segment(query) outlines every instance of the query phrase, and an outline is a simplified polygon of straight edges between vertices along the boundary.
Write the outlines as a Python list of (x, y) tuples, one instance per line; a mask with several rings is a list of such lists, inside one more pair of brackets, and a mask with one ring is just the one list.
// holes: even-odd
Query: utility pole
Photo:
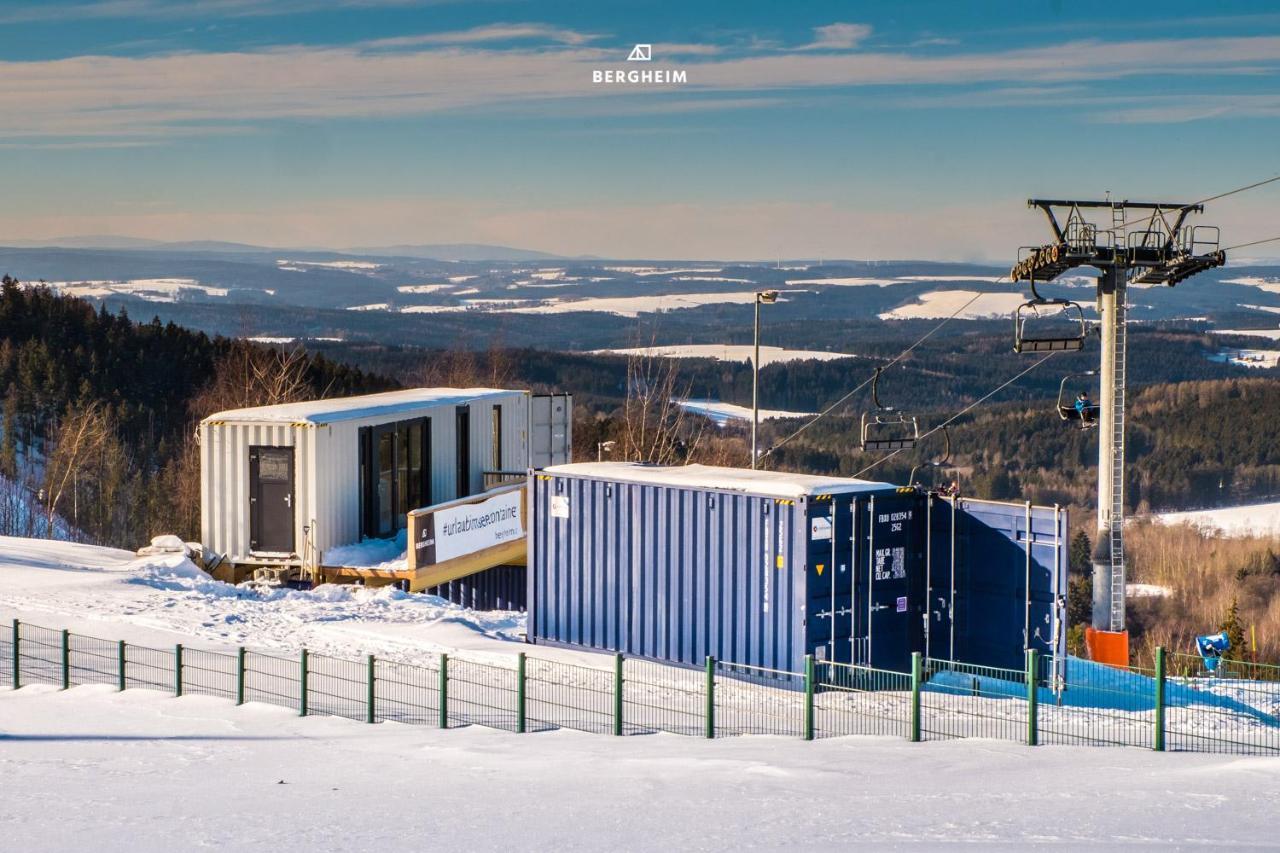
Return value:
[[(1124, 532), (1127, 353), (1127, 289), (1130, 284), (1162, 284), (1173, 286), (1196, 273), (1225, 264), (1217, 227), (1186, 225), (1188, 215), (1203, 212), (1203, 205), (1120, 201), (1097, 201), (1029, 199), (1028, 206), (1042, 210), (1053, 232), (1053, 243), (1022, 249), (1009, 277), (1014, 281), (1029, 281), (1033, 298), (1015, 313), (1015, 352), (1078, 351), (1085, 347), (1083, 308), (1070, 300), (1043, 298), (1036, 290), (1036, 283), (1050, 281), (1073, 267), (1092, 266), (1101, 272), (1097, 282), (1098, 330), (1101, 342), (1100, 372), (1097, 540), (1093, 560), (1093, 628), (1099, 631), (1125, 632), (1125, 577)], [(1027, 330), (1032, 318), (1047, 309), (1081, 318), (1067, 333), (1061, 326), (1052, 334)], [(1109, 221), (1094, 222), (1086, 215), (1109, 214)], [(1059, 223), (1059, 211), (1066, 211), (1065, 222)], [(1129, 220), (1130, 211), (1139, 215)]]

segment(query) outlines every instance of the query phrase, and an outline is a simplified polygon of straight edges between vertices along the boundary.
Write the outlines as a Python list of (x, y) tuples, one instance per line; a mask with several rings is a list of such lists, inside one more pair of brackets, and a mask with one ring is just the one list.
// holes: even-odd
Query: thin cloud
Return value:
[(398, 47), (444, 45), (465, 45), (500, 42), (535, 40), (571, 45), (581, 45), (599, 39), (600, 35), (535, 23), (512, 23), (487, 25), (460, 31), (433, 33), (387, 38), (370, 41), (364, 44), (370, 47)]
[(871, 25), (839, 22), (814, 28), (814, 41), (795, 49), (799, 50), (848, 50), (854, 48), (871, 35), (872, 29)]
[[(352, 47), (296, 47), (221, 53), (189, 53), (138, 57), (82, 56), (46, 61), (0, 63), (0, 111), (9, 119), (0, 130), (0, 137), (77, 138), (222, 131), (230, 124), (276, 120), (400, 117), (467, 108), (500, 109), (505, 105), (566, 102), (614, 104), (630, 98), (678, 111), (691, 95), (737, 97), (750, 109), (749, 95), (783, 91), (824, 95), (922, 85), (1048, 87), (1142, 76), (1160, 77), (1253, 74), (1280, 61), (1280, 36), (1073, 43), (1000, 52), (917, 55), (906, 52), (783, 52), (753, 56), (689, 56), (679, 62), (688, 75), (686, 86), (642, 87), (592, 85), (590, 72), (604, 63), (623, 65), (625, 50), (561, 44), (505, 48), (447, 43), (397, 51)], [(1270, 103), (1238, 101), (1235, 112), (1270, 110)], [(1165, 112), (1170, 120), (1193, 120), (1197, 114)], [(1148, 121), (1159, 120), (1161, 113), (1136, 114)], [(1005, 99), (1036, 97), (1014, 91)]]
[(437, 4), (462, 0), (188, 0), (100, 0), (93, 2), (64, 4), (60, 3), (37, 2), (0, 12), (0, 23), (14, 24), (93, 19), (165, 19), (265, 17), (318, 11)]

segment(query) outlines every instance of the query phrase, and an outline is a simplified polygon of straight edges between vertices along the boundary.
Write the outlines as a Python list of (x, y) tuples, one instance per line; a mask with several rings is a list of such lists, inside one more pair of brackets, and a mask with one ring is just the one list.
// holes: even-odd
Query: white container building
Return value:
[[(501, 479), (491, 472), (526, 472), (536, 454), (542, 464), (568, 460), (563, 452), (531, 453), (531, 408), (544, 399), (522, 390), (422, 388), (378, 394), (224, 411), (200, 422), (202, 540), (206, 562), (235, 566), (290, 565), (323, 565), (325, 550), (369, 538), (389, 538), (405, 527), (408, 511), (472, 494)], [(554, 432), (563, 439), (572, 408), (570, 397), (553, 396), (565, 420), (565, 428)]]

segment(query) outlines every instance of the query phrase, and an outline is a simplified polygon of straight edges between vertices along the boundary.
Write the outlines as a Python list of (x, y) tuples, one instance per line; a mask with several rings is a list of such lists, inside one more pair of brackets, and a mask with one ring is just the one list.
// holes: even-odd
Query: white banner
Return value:
[(522, 490), (514, 490), (476, 503), (466, 504), (436, 511), (426, 518), (422, 529), (421, 540), (416, 546), (426, 559), (419, 561), (425, 565), (435, 564), (520, 539), (524, 536), (521, 514)]

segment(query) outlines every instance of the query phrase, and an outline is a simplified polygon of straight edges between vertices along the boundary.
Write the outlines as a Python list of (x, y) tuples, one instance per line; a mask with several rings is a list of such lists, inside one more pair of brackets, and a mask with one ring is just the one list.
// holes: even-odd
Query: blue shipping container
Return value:
[(939, 497), (875, 482), (699, 466), (659, 467), (619, 462), (555, 466), (531, 475), (528, 581), (528, 640), (587, 647), (697, 666), (710, 654), (726, 662), (799, 672), (805, 656), (907, 672), (912, 652), (992, 666), (1020, 669), (1027, 645), (1046, 653), (1065, 653), (1066, 512), (1053, 508)]

